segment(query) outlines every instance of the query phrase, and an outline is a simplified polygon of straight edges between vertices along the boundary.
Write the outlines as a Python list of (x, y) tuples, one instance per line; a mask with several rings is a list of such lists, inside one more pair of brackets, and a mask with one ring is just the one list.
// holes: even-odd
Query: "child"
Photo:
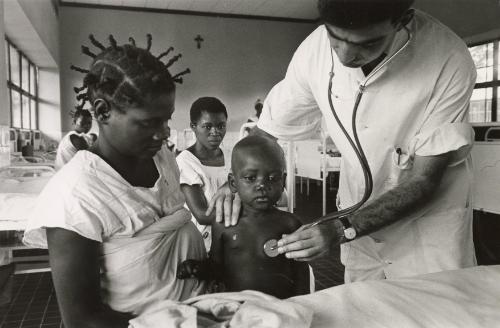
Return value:
[(285, 298), (310, 292), (309, 269), (307, 263), (289, 260), (283, 255), (273, 257), (267, 256), (263, 246), (271, 239), (279, 240), (283, 234), (289, 234), (300, 227), (301, 223), (293, 214), (276, 209), (274, 205), (279, 200), (284, 188), (285, 178), (284, 170), (285, 166), (284, 154), (280, 146), (273, 140), (258, 136), (250, 136), (239, 141), (233, 149), (232, 160), (232, 173), (227, 178), (232, 191), (239, 194), (242, 204), (242, 210), (238, 225), (226, 228), (220, 223), (215, 223), (212, 227), (212, 247), (210, 255), (210, 272), (205, 272), (205, 266), (193, 261), (186, 261), (178, 268), (178, 277), (185, 278), (193, 274), (202, 277), (210, 275), (222, 283), (227, 291), (239, 291), (247, 289), (257, 290), (281, 298)]
[(77, 69), (85, 74), (80, 99), (91, 104), (99, 129), (99, 136), (90, 149), (80, 151), (54, 175), (40, 195), (33, 214), (25, 230), (24, 243), (39, 248), (48, 248), (53, 283), (65, 327), (128, 327), (129, 320), (165, 300), (181, 301), (205, 292), (205, 285), (196, 281), (181, 281), (175, 278), (175, 270), (181, 261), (190, 258), (205, 260), (206, 254), (201, 236), (191, 221), (190, 213), (184, 207), (184, 198), (179, 186), (179, 173), (174, 156), (164, 145), (169, 133), (168, 123), (175, 108), (175, 82), (180, 82), (180, 73), (172, 76), (167, 68), (181, 56), (175, 56), (166, 65), (160, 59), (165, 53), (157, 57), (150, 53), (151, 38), (148, 34), (148, 45), (145, 49), (137, 47), (131, 38), (129, 44), (119, 45), (110, 35), (110, 46), (106, 47), (91, 36), (90, 41), (101, 51), (94, 55), (86, 46), (83, 52), (94, 58), (88, 69)]
[(92, 116), (89, 110), (77, 106), (76, 110), (72, 113), (73, 119), (74, 130), (66, 134), (59, 143), (57, 150), (55, 162), (56, 168), (59, 169), (65, 164), (70, 161), (77, 152), (78, 151), (88, 149), (92, 142), (91, 136), (87, 135), (92, 126)]
[(191, 128), (197, 138), (195, 144), (182, 152), (176, 158), (180, 171), (180, 177), (181, 189), (185, 196), (187, 205), (192, 213), (193, 221), (203, 236), (207, 251), (210, 250), (212, 237), (211, 232), (211, 225), (215, 220), (215, 213), (209, 216), (205, 215), (208, 202), (222, 185), (227, 182), (227, 178), (229, 171), (229, 165), (220, 146), (226, 133), (227, 113), (225, 105), (218, 99), (213, 97), (203, 97), (196, 100), (192, 105), (190, 111)]

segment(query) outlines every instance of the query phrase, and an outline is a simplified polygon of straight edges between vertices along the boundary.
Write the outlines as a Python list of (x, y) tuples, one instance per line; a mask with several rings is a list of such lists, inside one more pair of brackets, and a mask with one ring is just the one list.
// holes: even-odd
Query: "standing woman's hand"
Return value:
[(215, 207), (216, 215), (216, 222), (224, 222), (225, 227), (237, 225), (241, 208), (241, 202), (240, 198), (238, 194), (233, 194), (230, 189), (227, 183), (220, 187), (209, 203), (207, 211), (206, 210), (205, 215), (210, 215)]

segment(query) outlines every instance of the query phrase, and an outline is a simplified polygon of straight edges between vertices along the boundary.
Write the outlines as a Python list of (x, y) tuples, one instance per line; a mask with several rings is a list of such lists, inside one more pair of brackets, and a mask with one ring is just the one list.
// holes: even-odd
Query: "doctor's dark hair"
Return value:
[(225, 105), (218, 99), (214, 97), (202, 97), (193, 102), (190, 111), (190, 123), (197, 123), (201, 117), (203, 112), (212, 113), (220, 113), (224, 114), (227, 119), (228, 115)]
[(95, 39), (93, 35), (88, 36), (91, 42), (101, 52), (95, 55), (87, 46), (81, 46), (82, 53), (94, 58), (88, 70), (71, 65), (71, 69), (85, 74), (83, 81), (83, 86), (73, 88), (77, 94), (76, 98), (79, 103), (76, 107), (77, 111), (82, 110), (87, 101), (92, 106), (95, 99), (101, 98), (111, 103), (120, 110), (130, 107), (142, 107), (150, 97), (175, 91), (175, 83), (183, 83), (182, 75), (190, 73), (189, 68), (175, 75), (171, 75), (168, 68), (180, 58), (181, 54), (173, 56), (166, 64), (159, 60), (170, 53), (174, 49), (171, 47), (156, 57), (150, 52), (152, 37), (148, 33), (147, 38), (147, 47), (144, 49), (137, 46), (134, 38), (129, 38), (129, 44), (118, 45), (113, 36), (109, 35), (109, 46), (107, 47)]
[(382, 22), (390, 19), (392, 22), (396, 22), (413, 4), (415, 0), (318, 0), (318, 8), (321, 21), (340, 28), (356, 29), (366, 27), (370, 25)]

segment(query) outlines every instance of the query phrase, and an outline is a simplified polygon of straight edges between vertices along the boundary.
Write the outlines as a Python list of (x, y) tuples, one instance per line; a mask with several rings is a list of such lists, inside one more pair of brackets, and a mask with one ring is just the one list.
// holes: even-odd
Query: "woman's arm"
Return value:
[(61, 313), (65, 327), (69, 328), (78, 327), (89, 327), (124, 328), (128, 327), (128, 321), (134, 317), (130, 314), (122, 313), (114, 311), (102, 303), (100, 295), (99, 243), (81, 236), (74, 232), (59, 228), (46, 228), (50, 263), (54, 285)]
[(202, 189), (200, 185), (193, 185), (181, 184), (181, 189), (185, 197), (187, 205), (194, 216), (198, 222), (203, 225), (211, 225), (214, 221), (215, 217), (215, 213), (211, 213), (207, 216), (205, 212), (207, 211), (208, 205)]

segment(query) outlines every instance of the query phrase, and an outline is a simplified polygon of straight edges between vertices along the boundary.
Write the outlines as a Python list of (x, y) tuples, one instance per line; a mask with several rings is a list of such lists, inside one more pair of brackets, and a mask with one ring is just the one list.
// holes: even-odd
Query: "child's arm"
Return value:
[(201, 187), (199, 184), (193, 185), (181, 184), (181, 190), (185, 196), (186, 202), (190, 210), (198, 222), (203, 225), (211, 225), (214, 221), (215, 217), (215, 213), (211, 213), (210, 215), (204, 215), (208, 207), (208, 204)]
[(212, 274), (215, 280), (221, 281), (223, 280), (224, 272), (224, 233), (225, 228), (222, 223), (214, 223), (212, 226), (212, 240), (210, 253), (211, 267)]
[(223, 269), (223, 244), (222, 235), (224, 227), (220, 224), (215, 224), (212, 228), (212, 243), (209, 258), (203, 261), (188, 259), (182, 262), (177, 269), (177, 278), (181, 279), (196, 278), (202, 280), (221, 280)]

